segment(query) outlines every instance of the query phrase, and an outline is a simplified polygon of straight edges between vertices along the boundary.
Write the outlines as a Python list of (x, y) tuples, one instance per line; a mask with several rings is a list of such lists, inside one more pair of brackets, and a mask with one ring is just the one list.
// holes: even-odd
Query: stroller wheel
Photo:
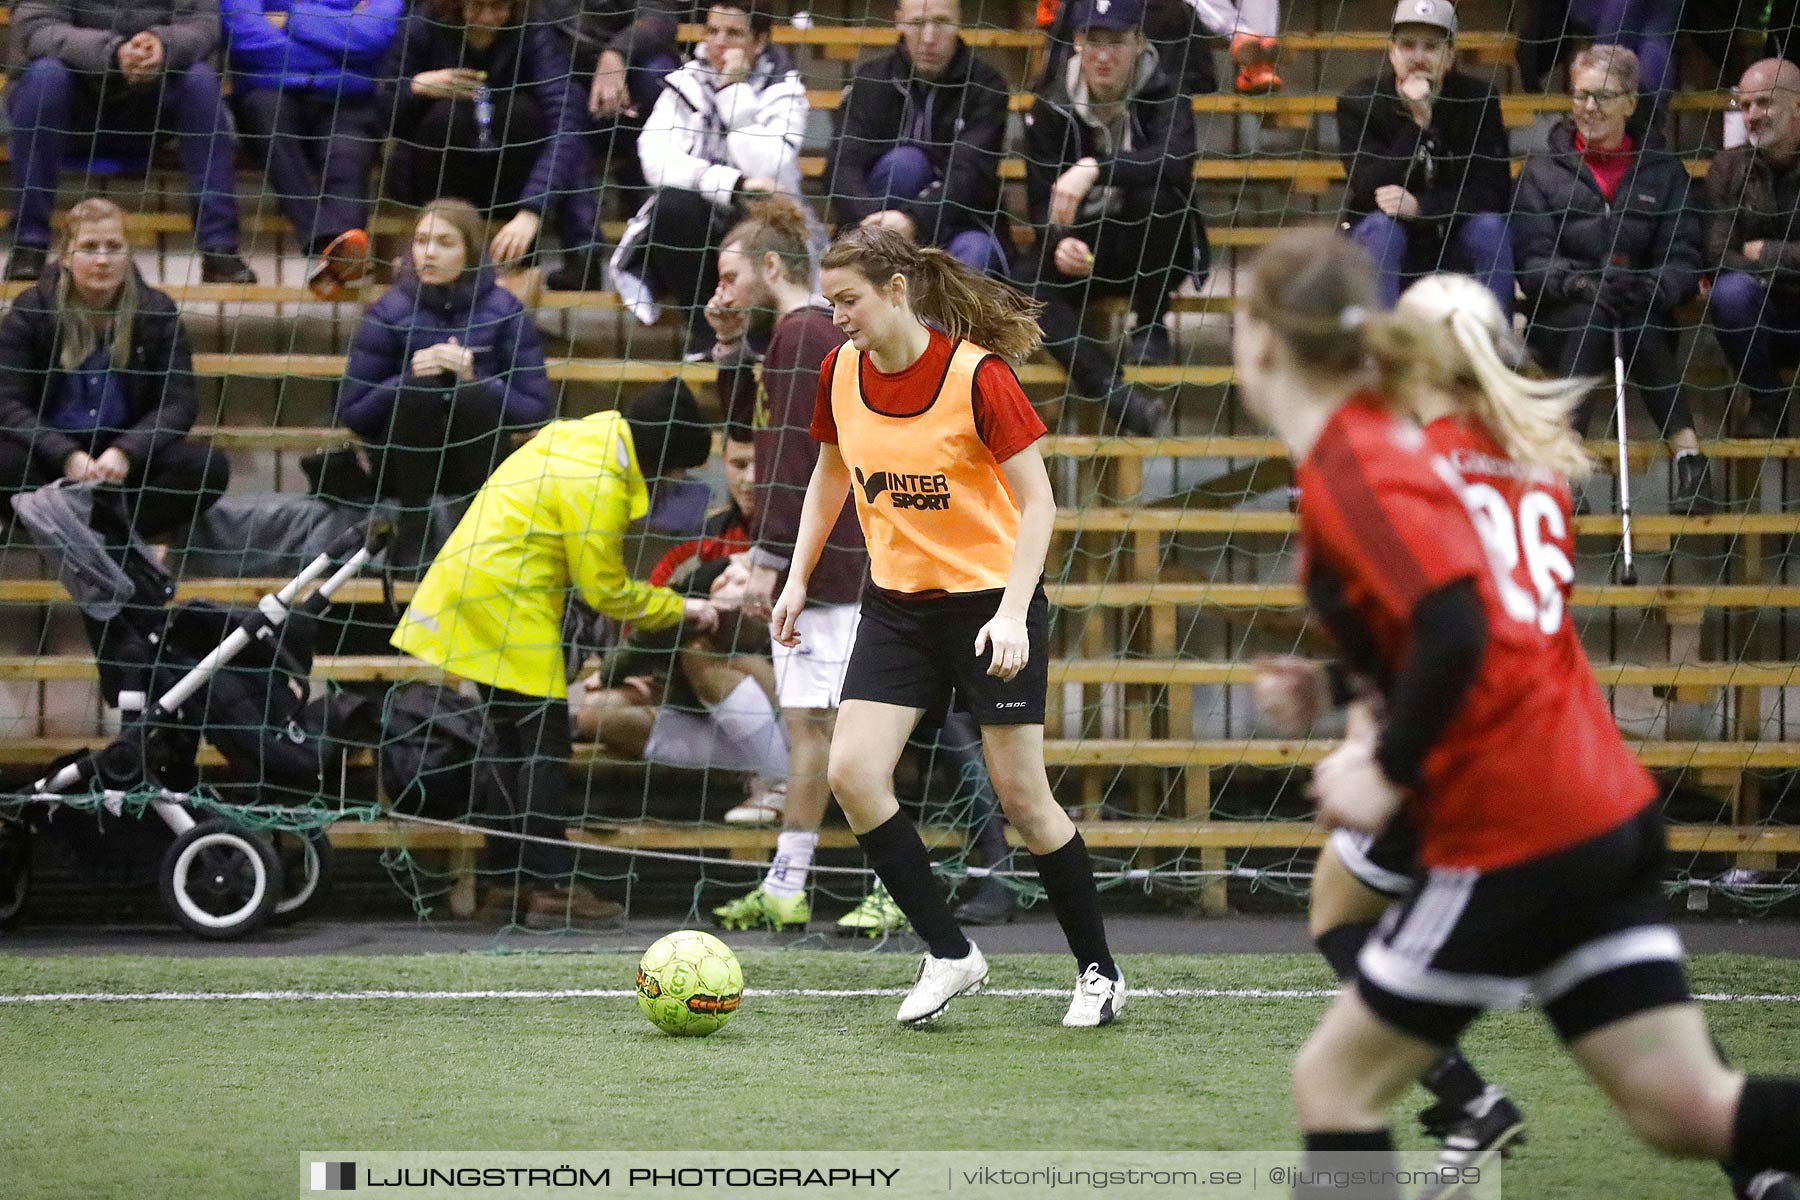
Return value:
[(315, 909), (328, 893), (333, 867), (333, 850), (324, 829), (302, 832), (277, 832), (272, 839), (281, 868), (283, 895), (271, 914), (270, 921), (272, 925), (285, 925), (298, 921)]
[(30, 832), (23, 822), (11, 819), (0, 819), (0, 929), (13, 928), (22, 918), (28, 904), (31, 870), (31, 851)]
[(278, 859), (266, 839), (217, 817), (191, 827), (170, 845), (162, 859), (160, 886), (163, 902), (175, 921), (194, 935), (214, 941), (239, 937), (254, 931), (266, 922), (281, 896), (282, 872)]

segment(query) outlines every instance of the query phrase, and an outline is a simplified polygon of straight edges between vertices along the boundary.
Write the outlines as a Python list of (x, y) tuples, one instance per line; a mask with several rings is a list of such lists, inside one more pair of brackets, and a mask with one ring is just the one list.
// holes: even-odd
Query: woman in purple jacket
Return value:
[(339, 419), (377, 453), (377, 493), (416, 507), (436, 496), (466, 498), (480, 487), (506, 449), (503, 435), (530, 430), (550, 418), (552, 401), (537, 329), (520, 301), (498, 285), (482, 251), (483, 224), (472, 206), (462, 200), (439, 199), (426, 206), (413, 232), (410, 254), (391, 289), (370, 306), (356, 332), (338, 402)]

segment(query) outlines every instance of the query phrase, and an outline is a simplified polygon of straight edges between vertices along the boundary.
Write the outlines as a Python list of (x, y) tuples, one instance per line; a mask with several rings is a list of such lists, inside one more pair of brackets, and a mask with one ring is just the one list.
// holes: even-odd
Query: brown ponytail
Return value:
[(1401, 296), (1394, 312), (1369, 325), (1367, 345), (1389, 393), (1411, 404), (1411, 398), (1425, 389), (1444, 394), (1488, 429), (1513, 461), (1554, 471), (1577, 483), (1590, 475), (1594, 464), (1570, 421), (1597, 381), (1582, 377), (1547, 379), (1524, 373), (1525, 352), (1489, 289), (1468, 276), (1440, 272), (1417, 281)]
[(821, 266), (828, 269), (854, 268), (871, 283), (882, 287), (898, 273), (907, 280), (910, 309), (920, 320), (936, 325), (952, 339), (966, 339), (1010, 361), (1022, 362), (1038, 350), (1042, 336), (1036, 317), (1044, 306), (1001, 280), (976, 272), (940, 249), (918, 247), (904, 237), (886, 228), (859, 226), (842, 233), (823, 255)]

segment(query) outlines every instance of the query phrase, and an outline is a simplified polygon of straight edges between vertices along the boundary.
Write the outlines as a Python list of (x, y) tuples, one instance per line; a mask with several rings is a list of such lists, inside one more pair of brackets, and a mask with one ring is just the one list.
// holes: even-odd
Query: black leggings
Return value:
[[(182, 440), (165, 444), (143, 460), (134, 460), (120, 490), (125, 492), (124, 507), (137, 534), (149, 540), (191, 523), (213, 506), (228, 486), (230, 473), (227, 459), (208, 445)], [(11, 520), (10, 497), (52, 483), (61, 476), (33, 456), (27, 446), (11, 438), (0, 438), (0, 521)], [(98, 440), (85, 449), (97, 456), (109, 443)]]
[[(1681, 387), (1682, 372), (1674, 354), (1672, 322), (1653, 312), (1647, 322), (1621, 322), (1620, 341), (1628, 381), (1637, 388), (1646, 408), (1664, 438), (1695, 428), (1694, 416)], [(1603, 379), (1610, 397), (1614, 376), (1614, 342), (1611, 328), (1587, 306), (1561, 306), (1537, 312), (1530, 335), (1546, 362), (1555, 364), (1557, 372), (1566, 377), (1586, 375)], [(1599, 400), (1597, 395), (1579, 413), (1576, 427), (1585, 432)]]
[(378, 495), (415, 507), (428, 503), (433, 495), (467, 499), (487, 480), (501, 453), (504, 401), (477, 387), (456, 388), (407, 385), (400, 390), (391, 413), (387, 441), (375, 450)]

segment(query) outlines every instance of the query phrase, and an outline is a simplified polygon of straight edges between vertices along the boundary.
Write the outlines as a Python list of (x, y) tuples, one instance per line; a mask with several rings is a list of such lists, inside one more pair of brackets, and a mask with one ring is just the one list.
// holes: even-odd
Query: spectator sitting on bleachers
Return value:
[(1800, 363), (1800, 229), (1795, 228), (1796, 211), (1800, 211), (1800, 65), (1771, 57), (1747, 69), (1734, 93), (1734, 102), (1745, 114), (1747, 144), (1720, 152), (1710, 163), (1707, 179), (1707, 263), (1718, 270), (1710, 298), (1710, 314), (1721, 346), (1749, 395), (1749, 409), (1737, 432), (1745, 438), (1777, 437), (1785, 426), (1786, 387), (1777, 372)]
[(90, 198), (75, 205), (64, 218), (58, 256), (34, 287), (22, 293), (0, 321), (0, 512), (11, 515), (3, 498), (62, 479), (108, 485), (126, 493), (124, 506), (138, 535), (150, 538), (190, 523), (219, 500), (230, 474), (225, 456), (188, 438), (197, 410), (190, 344), (173, 299), (143, 282), (133, 263), (122, 210), (108, 199)]
[(1016, 264), (1017, 277), (1045, 307), (1040, 315), (1045, 348), (1066, 368), (1075, 394), (1104, 402), (1110, 419), (1128, 433), (1153, 436), (1166, 421), (1166, 405), (1122, 381), (1112, 349), (1082, 333), (1082, 319), (1091, 296), (1128, 296), (1138, 321), (1126, 352), (1130, 362), (1164, 365), (1173, 354), (1164, 320), (1174, 291), (1184, 277), (1198, 272), (1195, 249), (1204, 245), (1204, 230), (1191, 203), (1194, 169), (1198, 156), (1193, 106), (1161, 72), (1142, 32), (1143, 0), (1087, 0), (1076, 22), (1076, 51), (1061, 77), (1050, 81), (1025, 118), (1027, 196), (1038, 239)]
[(632, 313), (647, 325), (660, 317), (658, 298), (666, 298), (683, 313), (686, 329), (686, 357), (693, 362), (708, 357), (714, 338), (703, 311), (717, 284), (716, 255), (720, 237), (741, 217), (744, 198), (775, 193), (800, 196), (799, 151), (808, 114), (806, 91), (787, 52), (771, 42), (772, 17), (759, 0), (731, 0), (710, 5), (706, 14), (706, 36), (683, 67), (670, 74), (637, 143), (645, 179), (655, 192), (629, 223), (612, 261), (614, 280)]
[[(1189, 95), (1209, 95), (1219, 90), (1212, 53), (1207, 41), (1209, 32), (1196, 9), (1183, 0), (1145, 0), (1144, 34), (1151, 47), (1157, 52), (1160, 67), (1180, 91)], [(1075, 22), (1083, 8), (1082, 0), (1039, 0), (1037, 21), (1048, 38), (1039, 71), (1030, 82), (1032, 91), (1043, 91), (1050, 81), (1061, 78), (1073, 49)], [(1245, 46), (1260, 54), (1260, 50), (1247, 42)], [(1280, 87), (1280, 79), (1272, 79), (1274, 89)]]
[(751, 543), (749, 525), (755, 503), (753, 442), (728, 437), (723, 448), (728, 504), (708, 517), (702, 536), (675, 546), (651, 570), (648, 583), (714, 602), (729, 613), (718, 630), (681, 637), (679, 630), (628, 631), (577, 699), (575, 738), (597, 742), (616, 755), (672, 766), (746, 773), (749, 786), (747, 800), (724, 814), (727, 824), (758, 824), (779, 818), (788, 767), (787, 744), (774, 703), (775, 687), (766, 623), (734, 620), (749, 574), (743, 560)]
[[(578, 86), (585, 85), (589, 160), (602, 180), (611, 173), (627, 212), (642, 205), (647, 189), (637, 151), (637, 138), (661, 91), (665, 77), (681, 65), (678, 24), (694, 17), (696, 6), (683, 0), (648, 0), (643, 4), (622, 0), (544, 0), (532, 8), (555, 22), (574, 47), (573, 69)], [(567, 263), (547, 279), (554, 290), (598, 290), (604, 286), (604, 258), (591, 253), (578, 263)]]
[(999, 166), (1004, 149), (1010, 89), (1004, 77), (959, 38), (961, 0), (898, 0), (895, 17), (902, 41), (890, 53), (859, 66), (838, 108), (828, 195), (835, 215), (842, 224), (879, 223), (923, 244), (941, 247), (978, 272), (1004, 274), (1009, 256), (1003, 241), (1010, 229), (1001, 209)]
[(266, 160), (268, 180), (280, 206), (316, 263), (307, 282), (314, 296), (330, 301), (368, 271), (369, 170), (384, 139), (385, 122), (375, 102), (380, 70), (404, 14), (404, 0), (318, 0), (298, 5), (292, 0), (220, 0), (234, 107), (258, 158)]
[(216, 0), (144, 0), (138, 3), (99, 4), (88, 0), (21, 0), (13, 6), (10, 37), (16, 66), (8, 89), (13, 247), (3, 272), (7, 280), (36, 280), (45, 265), (58, 182), (71, 138), (87, 144), (88, 153), (72, 163), (86, 171), (106, 154), (124, 152), (147, 160), (154, 132), (174, 133), (195, 206), (195, 234), (204, 282), (255, 283), (255, 275), (239, 256), (238, 212), (234, 191), (236, 144), (217, 72), (207, 58), (218, 45), (219, 21)]
[(489, 245), (490, 257), (503, 268), (519, 262), (535, 247), (548, 212), (556, 220), (566, 256), (588, 254), (596, 220), (586, 149), (581, 137), (582, 98), (571, 70), (572, 49), (551, 23), (525, 21), (526, 0), (418, 0), (396, 41), (383, 72), (386, 85), (398, 94), (386, 99), (396, 145), (386, 164), (387, 191), (405, 204), (420, 205), (435, 197), (462, 198), (488, 217), (510, 214)]
[(1407, 281), (1441, 269), (1469, 274), (1490, 288), (1505, 315), (1513, 312), (1515, 289), (1513, 252), (1505, 215), (1511, 199), (1510, 152), (1498, 96), (1492, 87), (1454, 68), (1457, 12), (1448, 0), (1402, 0), (1395, 13), (1384, 70), (1351, 86), (1336, 102), (1339, 148), (1347, 173), (1345, 226), (1378, 265), (1382, 302), (1392, 308)]
[(552, 400), (537, 328), (519, 300), (499, 286), (482, 252), (482, 223), (471, 205), (458, 199), (435, 200), (423, 210), (413, 232), (410, 255), (399, 271), (394, 286), (367, 309), (354, 337), (338, 402), (338, 419), (370, 445), (378, 460), (377, 493), (416, 507), (436, 496), (466, 497), (478, 489), (507, 450), (506, 435), (526, 432), (551, 417)]
[(1622, 352), (1629, 376), (1675, 453), (1676, 482), (1671, 499), (1676, 511), (1701, 511), (1713, 503), (1707, 460), (1699, 451), (1694, 418), (1682, 391), (1682, 370), (1674, 355), (1675, 308), (1697, 293), (1701, 274), (1702, 232), (1698, 214), (1688, 206), (1690, 180), (1686, 165), (1650, 132), (1641, 147), (1626, 128), (1638, 100), (1637, 56), (1623, 46), (1596, 45), (1578, 55), (1571, 65), (1572, 113), (1549, 132), (1549, 152), (1529, 159), (1521, 176), (1512, 216), (1519, 276), (1531, 313), (1530, 337), (1542, 357), (1562, 374), (1612, 378), (1615, 348)]
[[(718, 258), (719, 285), (705, 313), (717, 333), (718, 388), (732, 441), (749, 432), (755, 452), (751, 566), (744, 606), (746, 616), (765, 620), (796, 551), (806, 486), (818, 463), (819, 446), (809, 433), (823, 362), (846, 338), (817, 292), (817, 270), (806, 213), (794, 198), (773, 197), (749, 203), (747, 218), (726, 232)], [(798, 619), (802, 647), (772, 646), (778, 706), (787, 732), (790, 767), (775, 855), (761, 883), (712, 910), (715, 918), (735, 928), (804, 924), (811, 917), (806, 888), (819, 830), (832, 799), (827, 774), (832, 732), (855, 630), (868, 559), (854, 505), (845, 505), (829, 532), (811, 577), (808, 606)], [(758, 363), (756, 344), (766, 347)]]

